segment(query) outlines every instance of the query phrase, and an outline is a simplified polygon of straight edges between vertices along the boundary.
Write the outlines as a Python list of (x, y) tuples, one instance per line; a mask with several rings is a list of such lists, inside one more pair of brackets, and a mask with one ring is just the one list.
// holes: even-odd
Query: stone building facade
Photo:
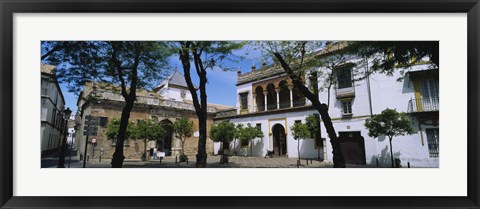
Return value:
[[(137, 90), (137, 99), (131, 112), (129, 121), (135, 123), (139, 120), (153, 119), (160, 122), (167, 132), (161, 141), (147, 141), (147, 156), (150, 156), (155, 147), (159, 151), (165, 152), (166, 156), (172, 156), (179, 155), (181, 151), (181, 142), (172, 132), (171, 124), (180, 118), (187, 118), (194, 123), (194, 134), (190, 137), (186, 139), (184, 146), (184, 153), (192, 159), (197, 154), (198, 140), (198, 120), (191, 100), (191, 96), (183, 77), (178, 71), (176, 71), (153, 91), (149, 91), (142, 89)], [(124, 104), (124, 100), (120, 93), (120, 87), (102, 83), (87, 83), (81, 93), (77, 102), (78, 110), (76, 117), (76, 129), (77, 131), (75, 143), (80, 155), (95, 158), (102, 157), (102, 159), (108, 159), (112, 157), (115, 150), (115, 139), (110, 139), (106, 136), (107, 126), (110, 121), (114, 119), (120, 119)], [(128, 159), (140, 159), (144, 151), (144, 144), (143, 140), (129, 140), (124, 142), (124, 156)], [(87, 142), (87, 137), (82, 134), (84, 129), (86, 116), (90, 116), (99, 117), (98, 131), (96, 136), (89, 136)], [(220, 105), (209, 104), (207, 110), (208, 114), (207, 121), (207, 132), (209, 131), (216, 113), (217, 112), (231, 107)], [(213, 141), (207, 138), (207, 154), (213, 154)], [(85, 146), (87, 146), (87, 150), (85, 155)]]

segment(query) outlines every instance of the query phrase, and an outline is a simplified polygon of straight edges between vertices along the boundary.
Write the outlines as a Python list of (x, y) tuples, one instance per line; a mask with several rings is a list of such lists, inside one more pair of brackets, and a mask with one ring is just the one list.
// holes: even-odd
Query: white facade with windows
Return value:
[[(439, 167), (439, 123), (438, 119), (439, 111), (438, 69), (430, 69), (430, 65), (422, 64), (408, 69), (403, 80), (397, 81), (402, 75), (398, 70), (391, 76), (377, 73), (360, 80), (356, 79), (349, 68), (345, 68), (338, 74), (337, 83), (333, 85), (329, 96), (327, 90), (319, 91), (319, 102), (329, 104), (329, 114), (332, 119), (333, 125), (341, 142), (343, 152), (347, 164), (364, 164), (374, 167), (391, 167), (389, 139), (385, 137), (372, 138), (368, 136), (368, 131), (364, 125), (365, 121), (373, 115), (379, 114), (387, 108), (408, 113), (411, 117), (415, 130), (414, 134), (393, 138), (392, 145), (394, 158), (400, 160), (401, 167)], [(296, 120), (304, 123), (307, 116), (318, 113), (307, 99), (297, 90), (293, 86), (288, 76), (283, 73), (283, 69), (263, 67), (259, 69), (252, 68), (251, 72), (239, 74), (237, 84), (237, 107), (230, 115), (218, 116), (216, 120), (228, 120), (234, 123), (250, 124), (261, 128), (265, 137), (256, 139), (246, 148), (236, 143), (230, 143), (230, 152), (242, 155), (264, 156), (268, 150), (273, 150), (276, 156), (283, 156), (297, 158), (297, 141), (293, 139), (290, 128)], [(301, 158), (317, 159), (332, 161), (332, 150), (330, 140), (321, 121), (321, 137), (317, 139), (307, 139), (300, 141)], [(322, 78), (318, 78), (318, 86), (324, 84)], [(356, 71), (365, 71), (366, 67), (362, 67)], [(315, 85), (307, 82), (306, 85), (310, 87)]]
[(63, 113), (65, 106), (65, 101), (62, 93), (55, 76), (54, 71), (55, 67), (49, 65), (41, 64), (41, 134), (40, 132), (41, 140), (41, 150), (42, 156), (48, 155), (56, 151), (56, 150), (61, 144), (64, 130), (63, 130), (65, 122)]

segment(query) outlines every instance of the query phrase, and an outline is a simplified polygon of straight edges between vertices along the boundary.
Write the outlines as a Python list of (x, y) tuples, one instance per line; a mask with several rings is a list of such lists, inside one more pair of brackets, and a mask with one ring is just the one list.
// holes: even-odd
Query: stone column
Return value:
[(263, 92), (264, 96), (264, 111), (267, 111), (267, 100), (268, 90), (264, 90)]
[(279, 100), (280, 102), (279, 97), (280, 88), (278, 86), (276, 89), (275, 87), (276, 96), (277, 104), (277, 108), (275, 109), (280, 109)]
[(238, 106), (237, 110), (237, 114), (239, 115), (241, 111), (241, 98), (239, 93), (237, 96), (237, 108)]
[(254, 93), (252, 94), (253, 98), (253, 101), (252, 112), (258, 112), (258, 106), (256, 102), (256, 93)]
[(288, 88), (290, 92), (290, 107), (293, 107), (293, 84), (288, 84)]

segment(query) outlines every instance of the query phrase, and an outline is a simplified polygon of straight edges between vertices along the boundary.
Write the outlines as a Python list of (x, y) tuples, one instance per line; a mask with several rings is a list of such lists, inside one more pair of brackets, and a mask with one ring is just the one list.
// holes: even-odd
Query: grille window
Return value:
[(427, 140), (428, 142), (429, 154), (431, 158), (438, 158), (439, 156), (439, 129), (437, 128), (435, 129), (426, 129)]

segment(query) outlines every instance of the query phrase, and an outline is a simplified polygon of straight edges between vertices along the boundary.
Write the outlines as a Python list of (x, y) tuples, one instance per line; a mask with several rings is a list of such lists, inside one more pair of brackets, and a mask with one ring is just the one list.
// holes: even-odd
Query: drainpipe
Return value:
[(370, 115), (372, 118), (373, 114), (372, 108), (371, 93), (370, 82), (369, 78), (368, 65), (368, 60), (365, 56), (366, 67), (365, 69), (366, 75), (367, 87), (369, 103)]

